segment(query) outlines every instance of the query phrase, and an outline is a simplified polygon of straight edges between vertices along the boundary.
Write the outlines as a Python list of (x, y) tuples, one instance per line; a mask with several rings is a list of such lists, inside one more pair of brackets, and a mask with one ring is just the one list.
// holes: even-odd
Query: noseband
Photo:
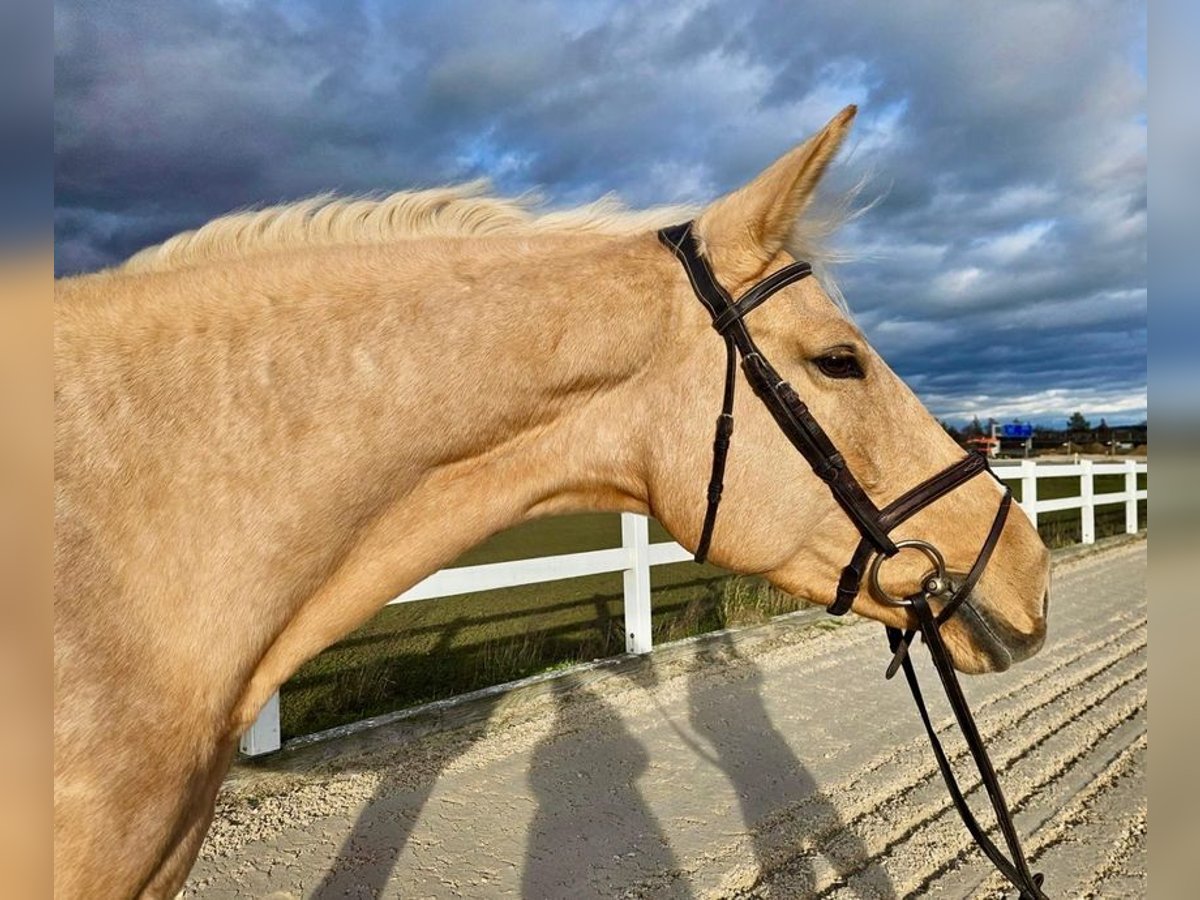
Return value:
[[(867, 576), (872, 593), (883, 603), (909, 608), (917, 626), (908, 630), (886, 628), (893, 657), (885, 676), (890, 678), (902, 667), (949, 791), (969, 832), (1000, 872), (1020, 891), (1021, 900), (1046, 900), (1041, 890), (1042, 876), (1031, 874), (997, 778), (956, 677), (939, 629), (968, 599), (994, 551), (1011, 506), (1011, 491), (998, 480), (1004, 491), (987, 537), (967, 575), (956, 585), (948, 575), (942, 555), (934, 545), (920, 540), (893, 541), (889, 534), (903, 522), (984, 471), (993, 475), (984, 456), (972, 452), (879, 509), (852, 474), (842, 455), (797, 394), (764, 357), (747, 329), (744, 317), (778, 291), (812, 274), (810, 264), (796, 261), (760, 281), (735, 300), (717, 281), (707, 259), (700, 254), (691, 222), (662, 229), (658, 238), (680, 261), (696, 295), (708, 311), (727, 351), (722, 409), (717, 419), (706, 511), (695, 555), (697, 563), (706, 560), (723, 490), (725, 468), (733, 430), (733, 411), (738, 359), (747, 380), (783, 432), (827, 486), (862, 536), (841, 576), (829, 612), (840, 616), (849, 611)], [(1006, 858), (978, 823), (965, 800), (927, 712), (908, 650), (917, 631), (922, 634), (989, 796), (1010, 855)], [(921, 552), (934, 568), (911, 595), (892, 598), (878, 584), (881, 564), (904, 550)], [(928, 601), (944, 598), (936, 614)]]

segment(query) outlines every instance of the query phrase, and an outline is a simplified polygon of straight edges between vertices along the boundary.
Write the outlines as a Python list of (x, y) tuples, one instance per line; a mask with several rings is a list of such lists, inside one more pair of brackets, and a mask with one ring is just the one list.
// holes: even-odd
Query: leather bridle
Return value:
[[(880, 508), (870, 499), (831, 440), (793, 388), (776, 371), (754, 343), (744, 317), (778, 291), (812, 274), (811, 265), (794, 261), (755, 284), (736, 300), (719, 284), (706, 258), (700, 252), (691, 222), (660, 229), (658, 238), (680, 261), (696, 295), (709, 312), (714, 328), (726, 344), (726, 366), (722, 406), (716, 425), (706, 511), (695, 555), (697, 563), (706, 560), (723, 491), (725, 470), (733, 428), (733, 411), (738, 359), (746, 379), (788, 439), (821, 478), (860, 533), (861, 539), (841, 575), (829, 612), (837, 616), (847, 613), (867, 577), (873, 594), (884, 603), (909, 608), (917, 627), (907, 630), (886, 628), (893, 657), (885, 675), (889, 679), (902, 667), (950, 794), (969, 832), (1000, 872), (1020, 891), (1021, 900), (1046, 900), (1041, 890), (1042, 876), (1031, 874), (1000, 786), (954, 671), (939, 629), (967, 600), (994, 551), (1011, 506), (1011, 491), (997, 479), (1004, 491), (989, 532), (969, 572), (956, 584), (948, 575), (943, 557), (934, 545), (920, 539), (895, 541), (889, 535), (900, 524), (984, 471), (993, 475), (984, 456), (972, 452)], [(922, 634), (988, 794), (1010, 856), (1005, 857), (973, 815), (951, 769), (926, 708), (908, 650), (917, 631)], [(887, 595), (878, 584), (880, 563), (907, 548), (924, 554), (934, 567), (914, 593), (898, 598)], [(929, 605), (932, 598), (945, 598), (937, 612)]]

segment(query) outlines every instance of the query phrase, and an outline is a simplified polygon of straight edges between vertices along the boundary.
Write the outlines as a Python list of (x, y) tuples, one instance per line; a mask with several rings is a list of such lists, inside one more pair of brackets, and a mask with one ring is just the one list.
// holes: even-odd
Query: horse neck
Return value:
[[(414, 504), (430, 496), (430, 530), (449, 543), (438, 555), (453, 555), (494, 531), (533, 516), (582, 509), (644, 508), (645, 488), (639, 473), (641, 442), (626, 399), (654, 359), (660, 321), (650, 278), (640, 273), (649, 240), (577, 238), (467, 241), (431, 246), (428, 258), (414, 258), (403, 272), (387, 272), (391, 259), (368, 271), (383, 271), (380, 287), (358, 291), (380, 298), (367, 315), (373, 350), (357, 349), (384, 388), (374, 399), (362, 387), (346, 389), (351, 374), (335, 383), (352, 415), (348, 426), (379, 428), (364, 478), (395, 484), (411, 480)], [(385, 405), (390, 422), (363, 406)]]
[[(646, 509), (639, 457), (644, 445), (627, 402), (663, 340), (665, 307), (655, 304), (654, 241), (646, 238), (558, 238), (411, 242), (402, 246), (312, 251), (293, 259), (249, 260), (143, 279), (110, 279), (105, 291), (134, 293), (135, 320), (119, 321), (119, 357), (83, 365), (84, 346), (75, 372), (97, 393), (132, 392), (121, 408), (143, 410), (140, 423), (110, 423), (121, 435), (78, 434), (78, 467), (97, 466), (96, 448), (120, 446), (126, 492), (110, 511), (116, 532), (127, 536), (126, 554), (153, 560), (142, 586), (148, 593), (172, 584), (193, 604), (208, 586), (216, 597), (251, 593), (282, 620), (335, 573), (357, 568), (364, 588), (386, 599), (495, 531), (533, 516), (579, 509)], [(166, 561), (153, 547), (178, 547), (178, 556)]]

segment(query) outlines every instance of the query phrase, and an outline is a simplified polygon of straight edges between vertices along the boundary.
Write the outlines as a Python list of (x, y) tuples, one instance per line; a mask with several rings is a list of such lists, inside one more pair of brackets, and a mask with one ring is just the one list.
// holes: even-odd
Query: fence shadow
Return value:
[[(737, 664), (744, 675), (732, 681), (714, 681), (704, 678), (705, 666), (697, 666), (690, 677), (688, 693), (689, 723), (694, 733), (713, 751), (709, 759), (725, 773), (734, 788), (761, 873), (786, 868), (787, 896), (806, 897), (818, 893), (815, 859), (822, 855), (842, 879), (852, 874), (874, 897), (894, 899), (898, 894), (884, 870), (871, 857), (863, 841), (841, 818), (838, 810), (826, 796), (771, 719), (761, 695), (763, 673), (753, 661), (739, 653), (730, 635), (721, 635), (716, 652)], [(795, 845), (801, 842), (812, 848), (797, 855)], [(778, 817), (787, 810), (786, 823)]]
[[(309, 896), (314, 900), (352, 897), (367, 900), (385, 896), (386, 889), (395, 872), (396, 863), (404, 850), (436, 785), (438, 776), (484, 732), (492, 709), (484, 709), (484, 724), (473, 726), (465, 733), (453, 751), (439, 756), (431, 768), (427, 768), (419, 787), (406, 787), (403, 781), (405, 772), (386, 774), (359, 815), (322, 880)], [(474, 624), (473, 620), (461, 617), (443, 628), (436, 647), (427, 654), (428, 658), (443, 659), (451, 655), (459, 631)], [(595, 595), (583, 600), (572, 601), (572, 606), (592, 605), (598, 631), (606, 633), (614, 626), (607, 595)], [(559, 656), (568, 653), (573, 644), (550, 635), (548, 642)], [(556, 698), (566, 689), (555, 685)], [(498, 704), (502, 698), (498, 696), (485, 703)], [(601, 718), (601, 728), (608, 723)]]
[(310, 895), (313, 900), (356, 898), (371, 900), (384, 896), (385, 889), (394, 872), (395, 866), (415, 827), (436, 783), (436, 779), (427, 780), (418, 788), (403, 791), (385, 777), (357, 819), (351, 832), (344, 841), (327, 873)]
[[(384, 776), (358, 817), (325, 875), (310, 895), (311, 900), (327, 900), (353, 898), (372, 900), (385, 896), (385, 890), (394, 873), (396, 863), (408, 842), (437, 783), (439, 774), (486, 732), (486, 721), (493, 709), (488, 707), (481, 722), (467, 729), (450, 751), (437, 754), (431, 762), (421, 767), (421, 776), (416, 786), (405, 786), (406, 771), (390, 771)], [(439, 637), (438, 647), (432, 652), (446, 652), (453, 643), (458, 628), (450, 627)], [(495, 706), (500, 697), (485, 702)]]

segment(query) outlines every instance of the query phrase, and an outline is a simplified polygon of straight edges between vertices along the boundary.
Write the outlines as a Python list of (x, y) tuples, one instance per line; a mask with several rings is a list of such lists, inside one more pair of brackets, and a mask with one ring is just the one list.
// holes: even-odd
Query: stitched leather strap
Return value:
[[(975, 841), (1005, 878), (1018, 889), (1020, 900), (1048, 900), (1042, 889), (1043, 875), (1030, 872), (1008, 805), (956, 675), (948, 652), (941, 638), (937, 621), (923, 594), (914, 596), (913, 610), (954, 714), (985, 788), (1009, 853), (1007, 858), (989, 837), (974, 815), (961, 789), (929, 715), (911, 658), (906, 655), (902, 664), (907, 681), (948, 791), (961, 819)], [(902, 636), (897, 629), (887, 628), (889, 647), (896, 651)]]
[(705, 562), (710, 546), (716, 518), (723, 492), (723, 484), (729, 448), (734, 427), (733, 406), (735, 397), (736, 373), (736, 352), (732, 340), (726, 337), (726, 364), (725, 383), (721, 413), (717, 419), (713, 445), (712, 467), (706, 496), (707, 504), (700, 537), (693, 558), (698, 563)]
[(1012, 502), (1012, 492), (1006, 487), (1000, 505), (976, 562), (967, 576), (938, 614), (937, 621), (939, 625), (947, 621), (968, 597), (982, 575), (1002, 533)]
[(733, 305), (714, 318), (713, 328), (724, 335), (734, 321), (742, 318), (779, 290), (812, 274), (812, 266), (804, 262), (796, 262), (777, 271), (751, 288)]
[[(909, 518), (982, 472), (990, 470), (985, 456), (977, 453), (970, 453), (888, 504), (880, 513), (881, 525), (889, 532)], [(852, 603), (861, 588), (861, 583), (874, 548), (865, 538), (859, 544), (849, 564), (843, 569), (834, 601), (828, 608), (830, 614), (843, 615), (851, 609)]]
[(717, 281), (711, 267), (705, 264), (694, 248), (693, 222), (687, 222), (682, 224), (661, 229), (658, 234), (660, 241), (667, 246), (682, 264), (697, 297), (706, 307), (714, 319), (733, 304), (732, 297)]
[(882, 510), (881, 517), (886, 527), (892, 529), (925, 507), (937, 501), (977, 475), (989, 469), (986, 458), (980, 453), (971, 452), (962, 458), (896, 499)]

